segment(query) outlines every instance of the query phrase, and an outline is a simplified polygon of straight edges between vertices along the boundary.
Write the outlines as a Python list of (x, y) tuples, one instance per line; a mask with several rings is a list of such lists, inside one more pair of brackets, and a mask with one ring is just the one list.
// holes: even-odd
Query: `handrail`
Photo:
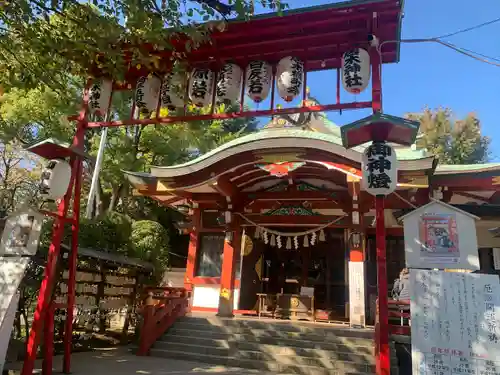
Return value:
[[(190, 293), (183, 288), (157, 287), (147, 288), (148, 294), (142, 310), (143, 322), (140, 334), (140, 341), (137, 355), (141, 356), (145, 356), (149, 354), (150, 349), (160, 336), (164, 334), (169, 327), (179, 318), (185, 315), (189, 309)], [(161, 292), (161, 295), (153, 293), (153, 291)]]
[(390, 334), (409, 336), (411, 335), (411, 328), (408, 323), (408, 321), (411, 317), (410, 310), (410, 300), (388, 300), (389, 314), (389, 318), (399, 318), (401, 324), (393, 324), (389, 323), (389, 330)]

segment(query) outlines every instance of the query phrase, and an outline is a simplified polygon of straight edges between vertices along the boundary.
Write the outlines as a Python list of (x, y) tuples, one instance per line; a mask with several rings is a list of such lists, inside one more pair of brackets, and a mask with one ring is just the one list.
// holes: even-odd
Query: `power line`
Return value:
[[(425, 43), (432, 42), (437, 43), (453, 50), (457, 52), (481, 62), (491, 65), (495, 66), (500, 67), (500, 59), (489, 56), (475, 52), (474, 51), (459, 47), (453, 44), (443, 41), (438, 38), (429, 38), (425, 39), (405, 39), (389, 41), (383, 41), (378, 47), (378, 51), (381, 55), (381, 50), (384, 44), (393, 43), (398, 43), (396, 44), (405, 43)], [(499, 61), (499, 63), (494, 62), (489, 60)]]
[(448, 34), (442, 35), (432, 39), (442, 39), (457, 35), (463, 33), (467, 32), (484, 27), (485, 26), (493, 24), (500, 21), (500, 17), (493, 20), (489, 21), (473, 26), (456, 31)]

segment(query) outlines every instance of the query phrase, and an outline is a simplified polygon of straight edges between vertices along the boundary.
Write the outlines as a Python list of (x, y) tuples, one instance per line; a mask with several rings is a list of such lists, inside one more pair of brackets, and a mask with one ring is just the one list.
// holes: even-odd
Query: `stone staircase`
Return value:
[(354, 330), (341, 326), (334, 326), (326, 324), (245, 318), (224, 319), (213, 316), (199, 317), (191, 316), (180, 319), (169, 330), (151, 349), (151, 355), (232, 367), (252, 369), (278, 374), (329, 375), (362, 375), (375, 373), (373, 330)]

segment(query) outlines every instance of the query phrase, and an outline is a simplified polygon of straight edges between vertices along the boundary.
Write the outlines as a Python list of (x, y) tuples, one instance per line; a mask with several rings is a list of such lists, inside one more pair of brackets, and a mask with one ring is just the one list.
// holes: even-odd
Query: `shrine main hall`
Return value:
[[(374, 197), (361, 189), (361, 159), (366, 146), (343, 148), (341, 128), (328, 120), (323, 112), (302, 115), (276, 116), (258, 132), (240, 137), (184, 164), (166, 167), (151, 167), (150, 173), (125, 172), (137, 194), (148, 196), (184, 214), (186, 219), (178, 226), (190, 236), (182, 285), (192, 292), (192, 310), (217, 313), (225, 317), (235, 314), (266, 314), (323, 321), (355, 321), (361, 324), (374, 324), (377, 289)], [(434, 199), (481, 218), (476, 223), (481, 271), (495, 271), (496, 248), (500, 248), (500, 239), (495, 236), (500, 216), (500, 163), (465, 165), (445, 165), (438, 163), (436, 156), (418, 147), (418, 139), (411, 147), (392, 145), (397, 155), (399, 169), (397, 190), (386, 198), (384, 215), (387, 234), (387, 275), (389, 290), (405, 264), (403, 227), (398, 218)], [(355, 295), (365, 302), (365, 312), (358, 311), (354, 319), (348, 303)], [(397, 126), (404, 119), (383, 115)], [(374, 120), (372, 116), (361, 121)]]

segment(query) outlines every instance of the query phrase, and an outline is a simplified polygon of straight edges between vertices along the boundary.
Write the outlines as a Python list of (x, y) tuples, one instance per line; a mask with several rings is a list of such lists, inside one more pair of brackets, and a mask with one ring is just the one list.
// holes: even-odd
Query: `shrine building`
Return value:
[[(260, 131), (231, 141), (185, 164), (166, 167), (151, 167), (151, 173), (125, 172), (137, 194), (146, 195), (185, 214), (187, 219), (181, 224), (190, 234), (184, 286), (193, 293), (192, 310), (231, 315), (235, 313), (269, 313), (268, 296), (279, 296), (271, 310), (279, 315), (297, 315), (315, 320), (350, 321), (349, 299), (356, 288), (365, 302), (364, 322), (373, 324), (377, 291), (374, 197), (360, 188), (361, 177), (360, 162), (365, 145), (346, 150), (342, 145), (341, 128), (330, 122), (322, 112), (289, 116), (277, 116)], [(494, 248), (500, 247), (500, 240), (491, 229), (497, 227), (500, 214), (500, 163), (465, 165), (440, 165), (435, 156), (414, 145), (410, 147), (393, 146), (396, 151), (399, 167), (397, 190), (386, 198), (385, 220), (387, 231), (387, 275), (390, 287), (405, 265), (403, 228), (397, 218), (435, 198), (481, 218), (476, 224), (481, 266), (483, 270), (494, 270)], [(349, 271), (355, 262), (363, 280), (349, 279)], [(391, 117), (394, 122), (406, 120)]]

